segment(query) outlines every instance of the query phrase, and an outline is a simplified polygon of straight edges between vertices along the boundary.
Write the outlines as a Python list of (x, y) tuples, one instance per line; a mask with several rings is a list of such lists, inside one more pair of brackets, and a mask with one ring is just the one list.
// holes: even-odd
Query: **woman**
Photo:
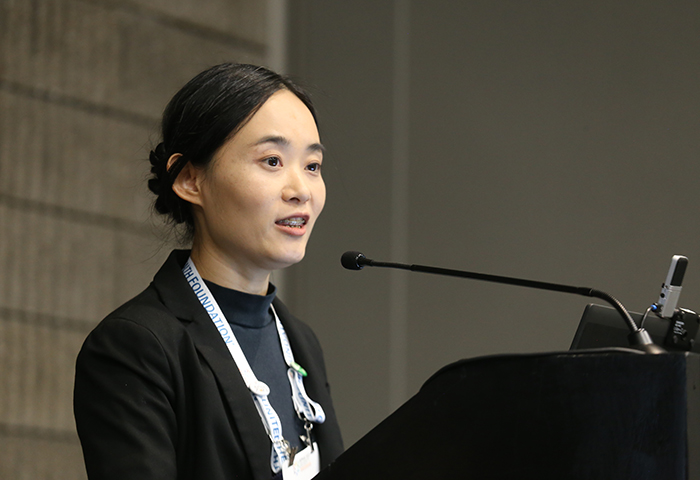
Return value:
[(312, 330), (289, 314), (269, 282), (271, 272), (302, 260), (308, 238), (325, 201), (325, 187), (320, 173), (323, 155), (313, 108), (307, 95), (287, 79), (264, 68), (249, 65), (223, 64), (202, 72), (179, 91), (165, 109), (162, 125), (163, 142), (151, 153), (152, 175), (148, 187), (156, 194), (155, 209), (185, 227), (192, 240), (192, 251), (174, 251), (146, 290), (105, 318), (87, 338), (77, 360), (74, 405), (76, 422), (90, 479), (267, 479), (282, 473), (289, 479), (303, 467), (307, 475), (331, 462), (343, 449), (328, 387), (321, 349)]

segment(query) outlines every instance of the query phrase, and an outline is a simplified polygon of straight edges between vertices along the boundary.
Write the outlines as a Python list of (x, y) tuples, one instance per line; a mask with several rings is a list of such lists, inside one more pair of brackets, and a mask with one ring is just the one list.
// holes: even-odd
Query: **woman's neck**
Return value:
[(192, 248), (191, 257), (198, 271), (203, 278), (224, 287), (255, 295), (266, 295), (268, 291), (270, 272), (261, 270), (247, 269), (220, 254), (214, 250), (195, 242)]

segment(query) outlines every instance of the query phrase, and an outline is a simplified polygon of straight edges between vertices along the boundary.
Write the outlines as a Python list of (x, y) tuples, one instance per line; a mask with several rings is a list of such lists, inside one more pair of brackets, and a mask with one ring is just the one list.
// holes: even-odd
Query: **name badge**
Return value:
[(309, 480), (319, 473), (320, 469), (320, 459), (317, 445), (314, 441), (313, 447), (308, 446), (303, 450), (295, 455), (293, 465), (289, 466), (283, 466), (282, 470), (283, 476), (283, 480)]

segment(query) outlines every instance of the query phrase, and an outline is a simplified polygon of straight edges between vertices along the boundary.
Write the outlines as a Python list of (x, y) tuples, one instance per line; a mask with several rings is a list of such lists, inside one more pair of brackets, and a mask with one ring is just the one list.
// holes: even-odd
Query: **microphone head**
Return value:
[(360, 270), (365, 266), (360, 264), (360, 259), (364, 259), (366, 258), (362, 253), (354, 251), (346, 251), (341, 257), (341, 263), (344, 268), (352, 270)]

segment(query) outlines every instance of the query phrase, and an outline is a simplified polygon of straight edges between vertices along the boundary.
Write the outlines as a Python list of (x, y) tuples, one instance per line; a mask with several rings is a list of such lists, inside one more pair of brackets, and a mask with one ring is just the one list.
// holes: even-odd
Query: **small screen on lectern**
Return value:
[[(588, 304), (585, 309), (572, 343), (570, 349), (574, 350), (609, 347), (630, 347), (627, 338), (630, 332), (627, 324), (615, 308), (593, 304)], [(671, 323), (671, 319), (660, 318), (651, 312), (647, 317), (643, 326), (649, 333), (654, 343), (667, 349), (684, 351), (686, 349), (680, 348), (675, 349), (664, 341)], [(629, 312), (633, 319), (639, 325), (643, 315), (635, 312)], [(700, 354), (700, 342), (696, 342), (691, 351)]]

